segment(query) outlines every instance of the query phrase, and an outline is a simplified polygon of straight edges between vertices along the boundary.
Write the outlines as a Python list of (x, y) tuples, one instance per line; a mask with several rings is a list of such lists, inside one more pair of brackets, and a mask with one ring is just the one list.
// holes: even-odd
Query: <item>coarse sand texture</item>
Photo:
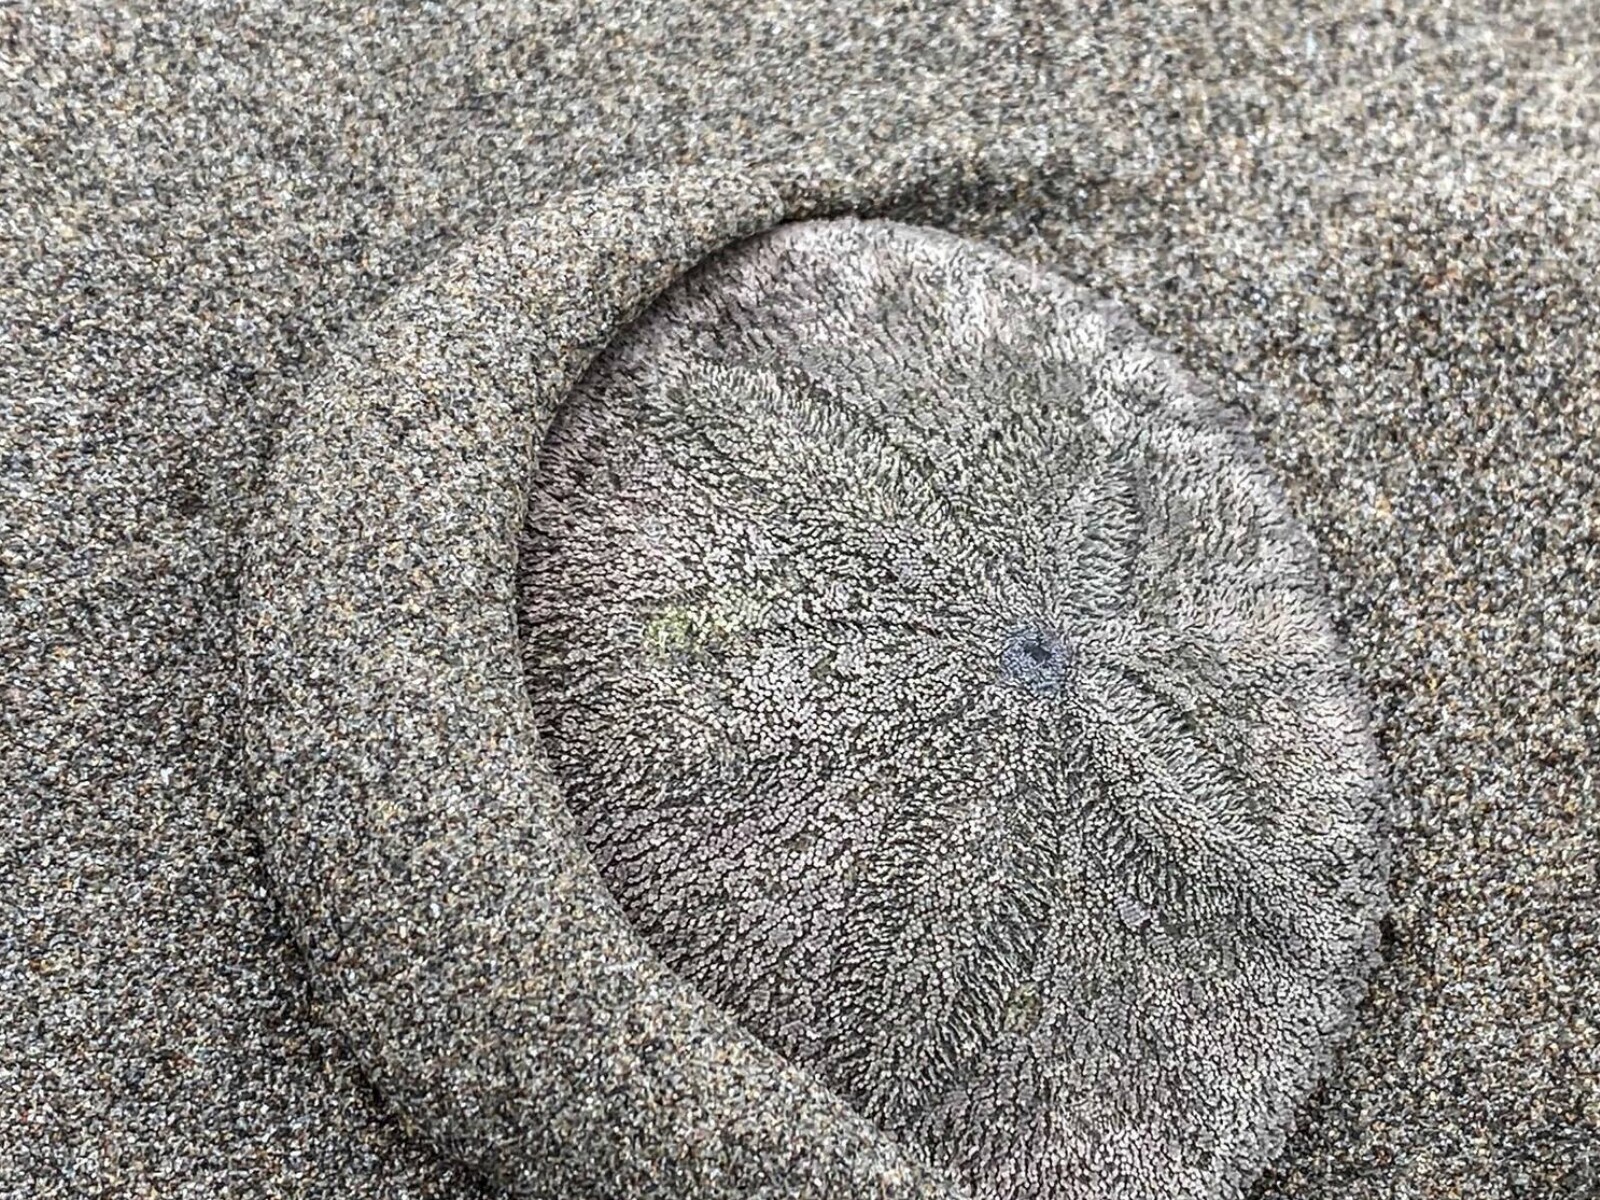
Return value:
[(1160, 0), (361, 0), (43, 0), (0, 9), (0, 1200), (1595, 1200), (1600, 1180), (1600, 9), (1595, 0)]

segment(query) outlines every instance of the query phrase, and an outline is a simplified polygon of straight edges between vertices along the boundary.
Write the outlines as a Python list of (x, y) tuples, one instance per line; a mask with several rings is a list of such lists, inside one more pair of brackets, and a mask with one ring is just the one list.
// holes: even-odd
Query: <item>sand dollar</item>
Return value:
[(981, 1198), (1235, 1195), (1273, 1151), (1349, 1020), (1383, 900), (1380, 773), (1365, 714), (1331, 622), (1312, 549), (1243, 425), (1124, 317), (1060, 277), (945, 232), (853, 219), (785, 225), (721, 254), (678, 283), (614, 341), (562, 407), (532, 479), (520, 571), (528, 689), (547, 748), (605, 882), (657, 954), (769, 1045), (809, 1068), (882, 1128), (955, 1170)]

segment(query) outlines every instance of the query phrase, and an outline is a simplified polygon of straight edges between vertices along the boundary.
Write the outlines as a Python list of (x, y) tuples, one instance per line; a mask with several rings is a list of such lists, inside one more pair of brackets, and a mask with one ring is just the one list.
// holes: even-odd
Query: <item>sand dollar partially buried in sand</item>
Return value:
[(606, 350), (565, 405), (538, 459), (521, 553), (522, 616), (531, 696), (546, 744), (607, 885), (655, 952), (764, 1041), (810, 1069), (883, 1129), (957, 1172), (980, 1198), (1234, 1196), (1271, 1156), (1349, 1019), (1373, 946), (1383, 893), (1380, 768), (1307, 542), (1243, 427), (1124, 319), (1066, 281), (957, 236), (888, 223), (841, 220), (787, 225), (725, 252), (676, 285)]

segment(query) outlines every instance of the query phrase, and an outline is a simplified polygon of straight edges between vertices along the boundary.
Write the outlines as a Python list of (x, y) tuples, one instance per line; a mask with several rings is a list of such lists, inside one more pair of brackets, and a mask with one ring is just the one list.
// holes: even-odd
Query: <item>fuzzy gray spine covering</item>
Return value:
[(727, 252), (677, 285), (604, 354), (564, 406), (533, 475), (521, 587), (531, 699), (563, 786), (607, 883), (653, 949), (709, 997), (879, 1123), (996, 1200), (1237, 1196), (1270, 1156), (1350, 1019), (1384, 904), (1382, 772), (1329, 617), (1313, 553), (1243, 426), (1116, 313), (1059, 279), (952, 236), (881, 222), (830, 221), (781, 227)]

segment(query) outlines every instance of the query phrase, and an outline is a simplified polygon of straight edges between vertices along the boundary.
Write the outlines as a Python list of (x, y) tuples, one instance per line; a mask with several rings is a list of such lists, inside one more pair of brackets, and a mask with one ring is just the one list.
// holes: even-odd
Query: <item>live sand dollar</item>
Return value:
[(640, 933), (669, 964), (769, 1045), (810, 1068), (865, 1115), (993, 1199), (1232, 1195), (1276, 1144), (1348, 1019), (1372, 945), (1383, 875), (1374, 833), (1381, 777), (1366, 718), (1328, 614), (1314, 553), (1244, 426), (1123, 316), (1062, 278), (955, 235), (886, 222), (834, 220), (785, 225), (727, 250), (677, 284), (610, 346), (568, 398), (539, 454), (521, 554), (521, 598), (530, 697), (566, 796), (607, 883)]

